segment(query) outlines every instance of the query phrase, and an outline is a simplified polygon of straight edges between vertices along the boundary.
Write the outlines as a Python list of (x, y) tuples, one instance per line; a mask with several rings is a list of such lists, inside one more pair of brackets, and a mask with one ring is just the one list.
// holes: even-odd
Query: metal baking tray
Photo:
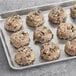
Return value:
[[(72, 1), (74, 0), (70, 1), (67, 1), (63, 2), (55, 3), (44, 5), (33, 7), (28, 8), (21, 10), (22, 9), (18, 10), (11, 11), (4, 13), (0, 14), (1, 18), (0, 19), (0, 29), (1, 27), (0, 34), (1, 40), (4, 48), (5, 54), (7, 58), (9, 65), (11, 68), (17, 70), (29, 68), (39, 66), (46, 64), (49, 64), (61, 61), (72, 59), (76, 58), (76, 56), (70, 57), (65, 54), (64, 50), (64, 46), (66, 42), (66, 40), (61, 40), (57, 38), (56, 34), (57, 26), (51, 23), (49, 23), (48, 18), (48, 16), (49, 10), (53, 8), (54, 7), (64, 7), (67, 14), (67, 18), (66, 22), (69, 23), (71, 23), (75, 25), (76, 23), (76, 21), (71, 18), (70, 15), (70, 6), (74, 5), (75, 3), (76, 5), (76, 1)], [(35, 46), (33, 39), (33, 34), (34, 28), (32, 28), (26, 25), (26, 20), (25, 22), (26, 18), (26, 14), (31, 11), (33, 10), (39, 10), (43, 11), (45, 19), (45, 23), (44, 24), (45, 26), (49, 26), (50, 27), (52, 31), (54, 36), (52, 40), (52, 42), (59, 43), (59, 46), (61, 50), (61, 54), (59, 59), (58, 60), (50, 61), (44, 61), (44, 60), (40, 58), (40, 47), (37, 43)], [(21, 66), (16, 64), (14, 60), (14, 55), (15, 57), (16, 50), (10, 43), (10, 38), (11, 32), (7, 32), (4, 28), (4, 24), (6, 17), (10, 16), (11, 15), (13, 14), (19, 14), (21, 17), (23, 21), (23, 28), (21, 29), (25, 29), (24, 30), (29, 32), (31, 40), (30, 44), (28, 45), (34, 50), (35, 54), (35, 60), (33, 64), (26, 66)]]

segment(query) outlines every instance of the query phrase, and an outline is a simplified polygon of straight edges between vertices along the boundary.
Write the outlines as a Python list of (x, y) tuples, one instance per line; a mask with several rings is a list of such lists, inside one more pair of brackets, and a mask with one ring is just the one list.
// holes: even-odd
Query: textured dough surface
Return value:
[(74, 36), (76, 33), (76, 26), (75, 28), (72, 24), (68, 23), (62, 23), (58, 26), (57, 31), (57, 36), (61, 39), (65, 39), (65, 40), (70, 38)]
[(33, 51), (30, 47), (26, 46), (24, 46), (20, 48), (17, 50), (17, 52), (15, 56), (15, 60), (17, 64), (22, 65), (28, 65), (32, 63), (33, 63), (34, 59), (35, 61), (35, 56)]
[(50, 29), (49, 28), (49, 27), (44, 26), (40, 26), (39, 28), (38, 26), (34, 32), (34, 41), (36, 42), (45, 43), (50, 41), (53, 37), (53, 35)]
[(71, 14), (72, 18), (76, 19), (76, 5), (73, 5), (70, 9)]
[(26, 17), (26, 21), (27, 25), (36, 27), (42, 25), (44, 22), (44, 17), (42, 12), (38, 10), (39, 11), (33, 11), (29, 13), (28, 14)]
[(8, 17), (5, 22), (5, 26), (4, 26), (6, 30), (15, 32), (16, 31), (20, 30), (22, 26), (22, 21), (20, 16), (18, 15), (13, 15), (9, 17)]
[(22, 30), (20, 31), (19, 31), (15, 33), (12, 34), (10, 38), (10, 41), (14, 47), (19, 48), (25, 45), (28, 45), (30, 41), (29, 35), (28, 32), (26, 32)]
[(73, 39), (68, 41), (65, 45), (65, 51), (68, 55), (75, 56), (76, 54), (76, 37), (74, 38)]
[(58, 8), (53, 8), (49, 13), (48, 17), (51, 22), (57, 24), (59, 24), (65, 21), (67, 16), (66, 15), (64, 8), (60, 7), (56, 7)]
[(60, 54), (60, 50), (58, 44), (56, 44), (52, 42), (50, 43), (46, 43), (42, 45), (40, 52), (41, 57), (45, 60), (50, 61), (51, 60), (55, 60), (59, 58)]

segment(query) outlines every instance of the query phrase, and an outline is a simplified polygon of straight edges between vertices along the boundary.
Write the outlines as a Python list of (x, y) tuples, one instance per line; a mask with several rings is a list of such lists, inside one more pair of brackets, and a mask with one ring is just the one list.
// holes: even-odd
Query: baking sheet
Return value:
[[(47, 64), (48, 64), (61, 61), (71, 59), (76, 58), (76, 56), (70, 57), (65, 54), (64, 49), (64, 45), (66, 42), (66, 40), (62, 40), (58, 39), (56, 34), (57, 26), (51, 23), (49, 23), (48, 19), (48, 15), (49, 11), (51, 8), (60, 6), (64, 7), (67, 14), (67, 18), (66, 21), (67, 23), (71, 23), (75, 25), (73, 26), (76, 26), (76, 20), (73, 20), (70, 16), (70, 8), (69, 10), (70, 6), (71, 6), (75, 4), (76, 4), (76, 1), (71, 1), (69, 2), (56, 3), (40, 6), (34, 7), (23, 9), (25, 10), (16, 10), (11, 12), (11, 11), (6, 13), (0, 14), (1, 17), (0, 22), (1, 33), (0, 36), (1, 34), (1, 39), (3, 46), (4, 47), (6, 56), (9, 64), (11, 68), (15, 69), (16, 70), (24, 69), (28, 68), (42, 65)], [(26, 21), (26, 14), (31, 11), (34, 10), (38, 10), (38, 9), (42, 11), (43, 11), (43, 12), (45, 19), (44, 17), (45, 21), (44, 26), (47, 26), (51, 29), (54, 36), (51, 42), (59, 43), (59, 46), (61, 50), (61, 54), (59, 59), (58, 60), (50, 61), (44, 61), (44, 60), (40, 58), (40, 45), (38, 44), (34, 44), (33, 38), (33, 34), (34, 28), (27, 26), (25, 19)], [(10, 16), (11, 15), (13, 14), (19, 14), (21, 16), (23, 23), (23, 27), (22, 29), (29, 33), (29, 34), (31, 41), (29, 45), (34, 51), (35, 53), (35, 60), (33, 64), (26, 66), (21, 66), (16, 64), (14, 60), (15, 54), (16, 54), (16, 50), (10, 43), (10, 36), (12, 33), (5, 30), (4, 28), (4, 24), (6, 17)]]

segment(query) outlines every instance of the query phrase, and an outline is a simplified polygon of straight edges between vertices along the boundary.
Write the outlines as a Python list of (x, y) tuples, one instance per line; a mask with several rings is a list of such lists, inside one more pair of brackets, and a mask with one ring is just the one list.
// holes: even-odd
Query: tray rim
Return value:
[[(20, 68), (16, 67), (12, 65), (10, 58), (8, 57), (9, 56), (7, 47), (6, 47), (7, 45), (6, 46), (2, 35), (2, 29), (0, 28), (0, 32), (1, 34), (0, 34), (1, 35), (0, 38), (1, 38), (1, 41), (6, 55), (8, 63), (11, 68), (15, 70), (28, 69), (28, 68), (32, 68), (33, 67), (43, 66), (44, 65), (60, 62), (67, 60), (75, 59), (76, 58), (76, 56), (65, 58), (59, 60), (55, 60), (55, 61), (43, 62), (44, 63), (34, 64), (34, 65), (30, 65), (30, 66), (24, 66), (24, 67), (20, 67)], [(50, 3), (50, 4), (40, 5), (40, 6), (34, 6), (34, 7), (25, 8), (25, 9), (13, 10), (13, 11), (8, 11), (8, 12), (5, 12), (0, 14), (1, 16), (2, 14), (6, 14), (6, 13), (18, 12), (19, 11), (27, 10), (28, 9), (40, 8), (40, 7), (49, 6), (49, 5), (55, 5), (56, 4), (58, 5), (63, 3), (68, 3), (68, 2), (76, 2), (76, 1), (73, 0), (71, 1), (64, 1), (64, 2)], [(0, 21), (4, 19), (0, 19)], [(57, 4), (58, 3), (58, 4)]]

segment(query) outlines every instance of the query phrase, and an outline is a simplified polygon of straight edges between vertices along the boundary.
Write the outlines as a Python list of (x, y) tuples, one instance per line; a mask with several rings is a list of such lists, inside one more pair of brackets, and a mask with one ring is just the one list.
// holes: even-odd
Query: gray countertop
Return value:
[[(2, 46), (2, 44), (1, 44), (0, 45), (0, 76), (76, 76), (76, 59), (68, 60), (69, 61), (60, 62), (52, 64), (42, 66), (28, 69), (18, 71), (12, 70), (9, 66), (5, 55), (4, 50)], [(57, 1), (55, 0), (0, 0), (0, 13), (11, 10), (19, 9), (23, 8), (22, 9), (26, 7), (31, 7), (32, 6), (45, 4)], [(58, 0), (58, 1), (62, 1), (63, 0)], [(0, 44), (1, 42), (1, 41), (0, 39)], [(29, 3), (30, 2), (32, 3)]]

